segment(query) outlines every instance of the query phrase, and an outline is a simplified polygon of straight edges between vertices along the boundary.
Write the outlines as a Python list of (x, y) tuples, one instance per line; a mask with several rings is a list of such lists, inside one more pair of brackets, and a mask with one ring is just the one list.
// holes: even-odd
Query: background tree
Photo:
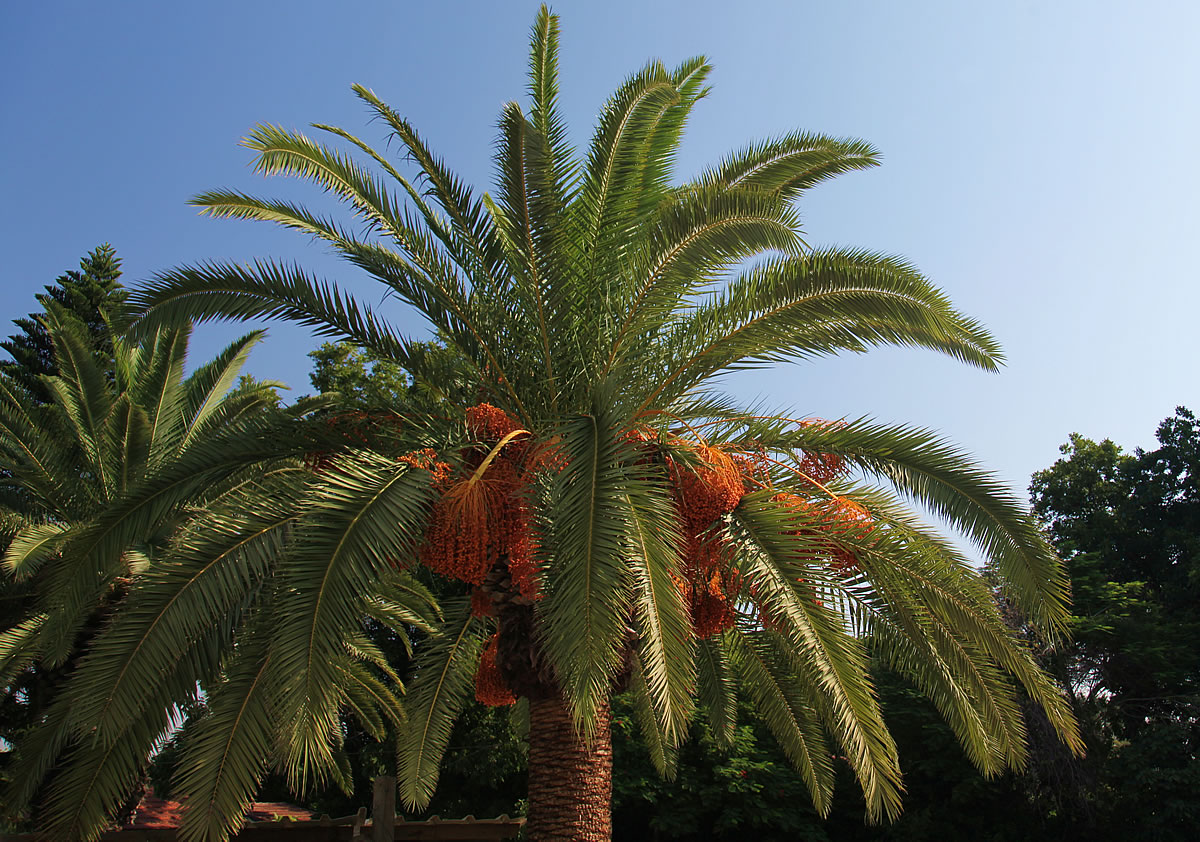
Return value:
[(1195, 643), (1200, 633), (1200, 427), (1191, 411), (1181, 407), (1157, 428), (1158, 448), (1127, 453), (1109, 439), (1098, 443), (1075, 434), (1063, 448), (1064, 458), (1034, 476), (1031, 489), (1035, 512), (1043, 519), (1070, 572), (1073, 586), (1074, 644), (1053, 655), (1050, 663), (1068, 686), (1084, 723), (1096, 779), (1092, 792), (1096, 823), (1117, 838), (1141, 833), (1156, 839), (1188, 839), (1200, 817), (1200, 762), (1196, 759), (1200, 743), (1200, 658)]
[(310, 376), (311, 385), (321, 394), (336, 393), (340, 395), (342, 406), (364, 410), (391, 410), (404, 405), (408, 395), (410, 379), (400, 366), (392, 360), (382, 359), (345, 342), (323, 344), (308, 355), (313, 361), (313, 371)]
[[(112, 246), (103, 244), (81, 259), (79, 269), (66, 272), (36, 297), (44, 309), (14, 322), (19, 331), (0, 344), (14, 359), (0, 361), (0, 379), (22, 402), (45, 405), (52, 402), (52, 395), (42, 378), (58, 374), (52, 343), (45, 322), (51, 307), (60, 317), (76, 320), (86, 330), (90, 345), (108, 376), (113, 376), (112, 347), (106, 316), (120, 307), (128, 292), (119, 282), (121, 264)], [(33, 592), (33, 581), (15, 582), (5, 576), (0, 582), (0, 629), (11, 628), (25, 618)], [(6, 547), (21, 524), (11, 513), (20, 510), (24, 503), (10, 496), (0, 501), (0, 506), (10, 513), (0, 518), (0, 545)], [(9, 710), (0, 720), (18, 730), (23, 720), (16, 710)], [(9, 465), (0, 463), (0, 478), (9, 477)], [(0, 482), (0, 494), (12, 494), (12, 487)], [(0, 734), (0, 740), (10, 736), (10, 732)]]
[[(261, 331), (244, 336), (187, 377), (184, 372), (190, 329), (165, 330), (140, 345), (107, 336), (100, 350), (88, 324), (51, 300), (40, 320), (52, 350), (49, 366), (56, 374), (39, 376), (51, 403), (31, 403), (16, 379), (0, 378), (0, 511), (11, 532), (3, 557), (7, 621), (0, 633), (0, 736), (15, 749), (13, 756), (34, 774), (13, 776), (7, 784), (25, 795), (6, 805), (5, 815), (11, 817), (21, 802), (33, 799), (56, 752), (38, 759), (38, 740), (32, 730), (71, 706), (62, 690), (101, 629), (107, 627), (127, 598), (133, 580), (151, 567), (190, 513), (185, 508), (161, 509), (143, 522), (136, 538), (116, 547), (113, 576), (87, 590), (66, 591), (59, 586), (73, 546), (98, 540), (97, 523), (159, 466), (210, 446), (241, 422), (275, 405), (274, 382), (233, 385)], [(79, 622), (57, 635), (45, 621), (47, 603), (56, 607), (62, 598), (73, 600)], [(188, 505), (200, 506), (229, 489), (218, 484), (192, 497)], [(126, 772), (124, 787), (130, 787), (137, 775)], [(117, 791), (123, 801), (129, 791)]]
[(443, 342), (412, 343), (408, 355), (417, 372), (416, 377), (396, 361), (370, 349), (361, 349), (348, 341), (325, 343), (307, 355), (314, 361), (310, 381), (319, 394), (338, 394), (336, 413), (351, 410), (407, 416), (412, 418), (423, 413), (447, 413), (479, 398), (471, 388), (469, 371), (463, 358)]
[[(106, 316), (120, 306), (128, 291), (119, 283), (120, 263), (112, 246), (104, 243), (80, 260), (80, 269), (67, 271), (36, 297), (44, 309), (14, 322), (19, 331), (0, 344), (13, 359), (0, 361), (0, 383), (27, 406), (51, 404), (53, 398), (43, 378), (59, 374), (45, 320), (50, 317), (50, 310), (81, 325), (89, 337), (89, 343), (107, 376), (113, 377), (112, 346)], [(43, 674), (31, 683), (29, 676), (0, 696), (0, 744), (10, 748), (41, 714), (56, 678)], [(27, 618), (36, 590), (36, 576), (19, 582), (8, 576), (0, 576), (0, 630), (12, 629)], [(0, 460), (0, 544), (5, 550), (24, 522), (19, 514), (29, 502), (6, 481), (11, 479), (11, 465)], [(8, 753), (0, 754), (0, 777), (4, 776)], [(70, 433), (64, 429), (60, 433), (67, 438)], [(0, 830), (6, 817), (0, 815)]]
[[(90, 345), (101, 359), (111, 359), (112, 344), (106, 319), (121, 306), (128, 292), (119, 282), (121, 264), (112, 245), (102, 244), (80, 260), (80, 269), (67, 271), (35, 297), (45, 309), (53, 301), (67, 317), (78, 319), (86, 329)], [(39, 403), (50, 403), (52, 398), (41, 378), (57, 374), (52, 342), (42, 320), (45, 310), (14, 321), (20, 331), (0, 344), (14, 359), (0, 362), (0, 375), (9, 378)], [(111, 366), (105, 366), (105, 370), (111, 373)]]

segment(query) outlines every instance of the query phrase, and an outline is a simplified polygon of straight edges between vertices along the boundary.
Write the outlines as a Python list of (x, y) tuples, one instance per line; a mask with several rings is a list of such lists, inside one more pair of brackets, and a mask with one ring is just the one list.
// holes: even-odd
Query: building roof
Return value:
[[(177, 828), (181, 825), (183, 805), (181, 802), (162, 799), (147, 795), (141, 801), (135, 811), (132, 821), (124, 826), (127, 828)], [(245, 818), (246, 823), (272, 821), (287, 817), (297, 821), (314, 819), (318, 816), (313, 812), (297, 806), (278, 802), (253, 802)]]

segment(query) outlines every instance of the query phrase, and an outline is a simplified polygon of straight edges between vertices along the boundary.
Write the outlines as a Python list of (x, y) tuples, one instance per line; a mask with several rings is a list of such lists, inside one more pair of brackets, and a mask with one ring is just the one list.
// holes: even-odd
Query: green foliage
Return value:
[[(800, 773), (818, 812), (827, 811), (837, 772), (829, 756), (845, 757), (873, 822), (900, 811), (900, 758), (871, 677), (867, 640), (937, 705), (978, 767), (991, 771), (1024, 763), (1023, 730), (1012, 687), (1017, 682), (1072, 750), (1080, 746), (1074, 719), (1022, 640), (1005, 627), (987, 586), (950, 542), (921, 524), (907, 503), (926, 506), (967, 534), (1040, 631), (1054, 638), (1067, 618), (1062, 568), (1016, 498), (965, 454), (926, 431), (872, 423), (820, 424), (758, 414), (712, 392), (724, 376), (740, 369), (890, 345), (927, 348), (990, 371), (1002, 360), (995, 339), (903, 259), (856, 249), (812, 249), (804, 242), (795, 200), (830, 176), (875, 165), (877, 154), (863, 142), (795, 132), (737, 151), (690, 183), (673, 171), (686, 121), (707, 90), (708, 62), (697, 56), (671, 68), (653, 60), (624, 81), (604, 106), (587, 150), (572, 149), (557, 103), (557, 20), (543, 8), (534, 25), (528, 109), (511, 103), (501, 113), (494, 193), (479, 195), (454, 175), (406, 120), (361, 85), (353, 91), (399, 146), (398, 165), (345, 129), (316, 125), (320, 138), (265, 124), (245, 138), (260, 174), (303, 178), (347, 206), (349, 227), (293, 204), (220, 189), (194, 199), (209, 216), (268, 221), (317, 237), (429, 323), (443, 349), (405, 337), (377, 312), (298, 267), (270, 260), (185, 266), (159, 275), (132, 298), (133, 336), (170, 336), (192, 321), (282, 317), (362, 351), (323, 350), (324, 374), (365, 406), (388, 400), (411, 376), (404, 414), (329, 412), (316, 423), (246, 422), (154, 469), (73, 542), (45, 621), (45, 652), (60, 654), (139, 533), (208, 488), (195, 515), (130, 583), (129, 609), (102, 631), (74, 689), (88, 691), (91, 733), (71, 710), (44, 729), (41, 774), (71, 736), (101, 751), (121, 745), (116, 767), (87, 766), (103, 786), (82, 802), (65, 788), (53, 806), (55, 826), (93, 837), (130, 757), (149, 749), (174, 711), (203, 692), (210, 712), (183, 747), (177, 779), (189, 798), (187, 839), (224, 840), (268, 768), (294, 788), (354, 785), (346, 758), (347, 715), (371, 735), (399, 734), (402, 795), (417, 810), (431, 802), (437, 769), (467, 702), (482, 640), (497, 626), (505, 679), (530, 697), (561, 698), (580, 735), (601, 733), (610, 695), (627, 685), (656, 769), (670, 773), (701, 696), (712, 710), (714, 741), (738, 743), (732, 715), (743, 693)], [(517, 605), (511, 588), (495, 622), (449, 606), (441, 616), (416, 571), (437, 488), (406, 453), (425, 447), (456, 466), (478, 452), (464, 412), (484, 400), (517, 421), (524, 451), (548, 460), (519, 491), (536, 527), (539, 601)], [(703, 541), (724, 542), (729, 627), (704, 631), (673, 583), (689, 562), (669, 462), (692, 470), (707, 447), (761, 456), (761, 485), (706, 526)], [(412, 676), (397, 676), (363, 619), (430, 635)], [(821, 518), (852, 502), (868, 515), (869, 529), (822, 530)], [(825, 484), (802, 470), (811, 457), (845, 466)], [(73, 401), (70, 422), (95, 427), (97, 406)], [(437, 411), (409, 412), (416, 389), (426, 390)], [(142, 697), (118, 704), (124, 681), (142, 682)], [(127, 644), (144, 638), (146, 655), (128, 663)], [(856, 558), (854, 571), (837, 571), (835, 553)], [(400, 708), (401, 679), (410, 681), (406, 715)], [(504, 575), (506, 548), (487, 560)], [(473, 479), (490, 483), (485, 460)]]
[(1064, 458), (1034, 476), (1031, 488), (1034, 506), (1066, 560), (1073, 582), (1075, 643), (1047, 653), (1046, 660), (1070, 690), (1087, 728), (1092, 778), (1088, 791), (1096, 826), (1167, 841), (1190, 838), (1200, 808), (1195, 786), (1200, 767), (1196, 750), (1200, 740), (1200, 660), (1194, 643), (1200, 633), (1200, 427), (1191, 411), (1181, 407), (1157, 428), (1158, 448), (1127, 453), (1109, 440), (1097, 443), (1075, 434), (1063, 448)]
[(343, 343), (324, 343), (308, 355), (313, 361), (314, 369), (310, 377), (312, 385), (320, 394), (339, 393), (342, 405), (367, 410), (391, 409), (403, 405), (409, 389), (409, 379), (401, 367), (391, 360), (357, 349), (352, 344)]
[(324, 343), (309, 355), (315, 365), (309, 381), (319, 394), (337, 394), (338, 411), (354, 410), (372, 413), (384, 412), (414, 414), (446, 411), (447, 406), (460, 406), (471, 401), (473, 394), (462, 358), (452, 349), (439, 342), (412, 343), (409, 348), (410, 360), (420, 375), (416, 377), (393, 359), (371, 350), (363, 350), (348, 342)]
[(674, 778), (666, 780), (649, 764), (636, 722), (633, 700), (624, 696), (614, 707), (614, 840), (731, 840), (755, 838), (768, 842), (798, 839), (824, 842), (828, 838), (804, 784), (748, 705), (741, 708), (742, 720), (728, 741), (716, 738), (707, 722), (696, 723), (691, 739), (679, 750)]
[[(45, 310), (14, 321), (20, 331), (0, 344), (14, 359), (0, 362), (0, 374), (9, 379), (39, 404), (51, 403), (51, 396), (41, 378), (59, 373), (52, 343), (43, 317), (52, 302), (84, 326), (91, 346), (101, 360), (111, 359), (112, 347), (106, 318), (122, 305), (127, 292), (119, 282), (121, 263), (111, 245), (102, 244), (80, 260), (80, 269), (67, 271), (35, 297)], [(105, 363), (104, 368), (111, 373), (111, 364)]]
[(1158, 840), (1185, 840), (1191, 838), (1200, 819), (1200, 730), (1194, 719), (1190, 722), (1154, 720), (1140, 728), (1136, 737), (1115, 741), (1100, 773), (1099, 805), (1100, 825), (1109, 828), (1113, 839), (1137, 837)]
[(1200, 663), (1192, 643), (1200, 632), (1200, 463), (1200, 426), (1188, 410), (1181, 408), (1158, 428), (1159, 448), (1126, 454), (1109, 440), (1098, 444), (1076, 435), (1063, 449), (1065, 458), (1035, 476), (1031, 487), (1036, 510), (1061, 548), (1073, 577), (1077, 645), (1067, 666), (1078, 693), (1092, 701), (1106, 697), (1122, 711), (1120, 727), (1138, 730), (1143, 719), (1177, 715), (1181, 704), (1193, 706), (1200, 686)]
[(884, 715), (897, 744), (905, 781), (905, 810), (894, 822), (882, 825), (868, 824), (863, 804), (846, 792), (854, 775), (843, 757), (832, 757), (838, 781), (830, 814), (822, 818), (806, 796), (806, 786), (752, 708), (742, 704), (738, 723), (729, 742), (719, 739), (706, 718), (696, 722), (692, 739), (680, 749), (674, 779), (664, 780), (646, 759), (630, 698), (619, 699), (614, 722), (614, 840), (722, 840), (761, 839), (768, 842), (802, 839), (817, 842), (914, 842), (931, 839), (967, 839), (988, 842), (1021, 842), (1028, 839), (1076, 838), (1072, 818), (1054, 814), (1052, 805), (1033, 796), (1025, 777), (1009, 773), (990, 780), (980, 775), (933, 704), (893, 673), (880, 670), (876, 674)]
[[(243, 337), (190, 376), (183, 376), (188, 330), (165, 331), (138, 345), (109, 336), (107, 358), (96, 350), (86, 324), (52, 301), (42, 321), (53, 350), (54, 374), (41, 378), (52, 403), (32, 406), (18, 389), (0, 386), (0, 501), (12, 535), (4, 554), (6, 596), (21, 596), (18, 616), (29, 619), (4, 634), (8, 643), (2, 665), (3, 738), (17, 748), (7, 767), (6, 815), (14, 815), (35, 795), (49, 766), (62, 751), (75, 761), (43, 791), (50, 802), (73, 801), (73, 812), (54, 815), (55, 826), (72, 835), (99, 824), (123, 801), (144, 770), (150, 749), (171, 722), (169, 710), (153, 711), (153, 698), (135, 676), (143, 663), (177, 687), (188, 687), (173, 671), (198, 665), (180, 657), (178, 642), (206, 613), (150, 614), (152, 628), (175, 638), (172, 645), (135, 636), (136, 624), (145, 617), (154, 587), (131, 594), (132, 582), (148, 573), (192, 510), (220, 496), (227, 486), (199, 486), (170, 506), (155, 506), (106, 553), (93, 555), (111, 512), (163, 466), (221, 444), (229, 429), (274, 404), (273, 383), (232, 385), (259, 333)], [(121, 738), (94, 746), (77, 736), (99, 724)], [(123, 666), (108, 678), (97, 675), (95, 659), (111, 656)], [(37, 726), (52, 737), (38, 755), (32, 735)], [(138, 719), (145, 705), (155, 715)], [(14, 637), (24, 627), (37, 633)]]
[(442, 759), (438, 790), (420, 816), (459, 817), (469, 815), (492, 817), (504, 813), (514, 816), (525, 813), (525, 796), (527, 785), (526, 744), (518, 737), (509, 711), (470, 702), (456, 721)]

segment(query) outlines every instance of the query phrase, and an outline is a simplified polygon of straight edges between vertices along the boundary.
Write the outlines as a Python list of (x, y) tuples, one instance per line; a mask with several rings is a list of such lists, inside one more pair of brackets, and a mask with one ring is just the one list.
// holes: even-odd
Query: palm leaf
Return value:
[(2, 563), (5, 569), (17, 579), (24, 579), (34, 574), (46, 560), (57, 554), (64, 536), (70, 529), (69, 525), (53, 522), (30, 524), (15, 534), (4, 552)]
[(728, 189), (753, 188), (777, 193), (789, 200), (795, 199), (815, 184), (846, 172), (874, 167), (879, 164), (879, 152), (872, 146), (858, 139), (842, 139), (804, 132), (799, 132), (750, 146), (729, 156), (717, 168), (707, 171), (699, 180), (700, 184), (721, 186)]
[(797, 590), (782, 571), (787, 570), (795, 542), (790, 533), (796, 524), (757, 494), (744, 499), (735, 513), (735, 521), (758, 550), (741, 553), (737, 561), (747, 586), (755, 593), (768, 618), (783, 629), (789, 644), (792, 669), (807, 677), (816, 701), (827, 707), (826, 721), (845, 750), (866, 797), (869, 816), (898, 815), (900, 799), (900, 776), (895, 747), (887, 730), (869, 678), (868, 664), (861, 642), (848, 634), (839, 616), (816, 604), (816, 599)]
[(639, 670), (649, 702), (661, 727), (663, 742), (668, 745), (678, 745), (686, 736), (696, 684), (695, 642), (687, 610), (675, 580), (680, 574), (678, 559), (680, 540), (670, 499), (647, 488), (635, 488), (628, 498), (630, 535), (632, 550), (629, 559), (633, 572), (635, 595), (635, 613), (638, 636)]
[(809, 697), (802, 691), (787, 661), (779, 657), (775, 647), (760, 633), (746, 634), (728, 633), (726, 643), (735, 653), (734, 661), (742, 677), (742, 681), (762, 718), (807, 786), (819, 815), (827, 816), (831, 807), (834, 773), (827, 744), (819, 724), (813, 715)]
[(410, 808), (418, 811), (428, 804), (436, 788), (439, 767), (455, 720), (471, 689), (483, 641), (482, 623), (472, 615), (469, 600), (459, 600), (446, 605), (446, 620), (438, 634), (430, 639), (420, 650), (409, 682), (406, 706), (408, 714), (406, 725), (399, 731), (398, 768), (401, 797)]
[(183, 744), (179, 765), (178, 790), (187, 800), (179, 837), (187, 842), (223, 842), (240, 828), (244, 814), (253, 800), (273, 752), (273, 743), (280, 726), (270, 682), (272, 667), (266, 634), (256, 634), (242, 641), (223, 682), (212, 690), (207, 701), (207, 713), (190, 726)]
[(934, 513), (963, 532), (981, 548), (1016, 595), (1019, 603), (1041, 630), (1052, 637), (1062, 632), (1067, 614), (1067, 582), (1063, 568), (1021, 503), (1006, 487), (958, 449), (930, 431), (917, 428), (881, 424), (864, 419), (835, 427), (810, 425), (763, 443), (769, 447), (780, 445), (839, 455), (894, 486), (897, 490), (930, 508)]
[(184, 429), (182, 403), (184, 395), (182, 386), (184, 365), (191, 327), (157, 332), (149, 344), (149, 354), (138, 381), (132, 385), (130, 399), (145, 410), (148, 419), (149, 452), (158, 459), (166, 458), (175, 451)]
[(717, 637), (697, 641), (698, 697), (701, 709), (706, 713), (711, 732), (717, 744), (727, 749), (732, 747), (737, 721), (737, 680), (723, 637)]
[(613, 419), (603, 415), (579, 417), (560, 427), (561, 449), (567, 467), (554, 479), (547, 516), (549, 526), (545, 597), (539, 604), (543, 648), (565, 691), (575, 726), (590, 741), (600, 708), (607, 703), (610, 682), (620, 662), (632, 595), (628, 564), (629, 532), (624, 504), (631, 485), (626, 476), (626, 456)]
[(220, 408), (236, 381), (252, 350), (265, 336), (265, 331), (255, 330), (235, 340), (210, 361), (197, 369), (183, 384), (184, 392), (183, 412), (187, 425), (187, 430), (180, 445), (181, 450), (195, 439), (209, 417)]
[[(155, 565), (141, 580), (115, 621), (94, 640), (80, 663), (71, 688), (77, 718), (98, 728), (101, 734), (115, 734), (142, 711), (147, 701), (145, 689), (176, 665), (215, 627), (238, 625), (248, 603), (281, 554), (298, 518), (298, 485), (274, 479), (243, 490), (239, 500), (226, 500), (223, 507), (179, 535), (172, 553)], [(245, 505), (249, 498), (257, 500), (253, 513)]]
[(269, 262), (257, 262), (253, 268), (214, 263), (180, 268), (161, 274), (130, 296), (129, 305), (137, 335), (145, 335), (159, 325), (179, 324), (193, 321), (200, 323), (221, 319), (286, 318), (315, 328), (319, 335), (348, 340), (374, 351), (382, 357), (406, 361), (412, 344), (397, 335), (391, 326), (344, 296), (336, 285), (314, 280), (300, 270)]
[(375, 584), (395, 562), (412, 558), (422, 532), (426, 506), (431, 500), (428, 474), (378, 455), (359, 451), (340, 458), (310, 489), (311, 503), (302, 518), (281, 573), (282, 588), (272, 643), (273, 659), (289, 695), (284, 712), (287, 730), (285, 762), (290, 782), (303, 789), (312, 775), (319, 777), (329, 771), (339, 726), (337, 716), (339, 697), (336, 661), (349, 634), (359, 627), (362, 609)]

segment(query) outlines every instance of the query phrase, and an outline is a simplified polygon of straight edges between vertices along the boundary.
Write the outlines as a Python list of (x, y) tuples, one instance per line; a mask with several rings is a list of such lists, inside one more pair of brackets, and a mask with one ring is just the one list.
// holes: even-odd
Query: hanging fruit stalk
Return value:
[(515, 703), (516, 698), (504, 681), (497, 664), (497, 657), (499, 638), (498, 632), (489, 639), (483, 650), (475, 678), (476, 698), (480, 703), (490, 706), (505, 706)]
[[(404, 455), (401, 461), (430, 472), (437, 495), (420, 555), (421, 562), (439, 574), (471, 585), (472, 614), (481, 618), (497, 618), (505, 605), (529, 606), (540, 597), (537, 539), (528, 502), (531, 484), (540, 473), (562, 471), (566, 462), (557, 439), (538, 443), (505, 411), (485, 403), (466, 409), (467, 431), (477, 443), (462, 453), (463, 472), (458, 476), (429, 449)], [(737, 620), (739, 599), (757, 603), (754, 593), (745, 592), (730, 555), (724, 522), (749, 491), (771, 486), (773, 468), (785, 467), (761, 449), (728, 449), (699, 441), (666, 437), (667, 453), (661, 456), (660, 437), (648, 428), (633, 428), (623, 437), (642, 454), (633, 461), (641, 467), (659, 465), (665, 470), (682, 533), (682, 553), (675, 582), (686, 602), (695, 634), (705, 639), (731, 628)], [(827, 564), (846, 576), (858, 570), (858, 559), (844, 546), (845, 541), (863, 538), (873, 529), (873, 519), (862, 505), (832, 493), (824, 486), (847, 471), (843, 459), (833, 454), (807, 453), (788, 470), (813, 487), (813, 497), (782, 491), (774, 494), (771, 501), (795, 518), (796, 559), (806, 564)], [(497, 663), (499, 632), (486, 645), (476, 677), (477, 699), (493, 706), (515, 701)], [(829, 424), (811, 420), (804, 425)]]

